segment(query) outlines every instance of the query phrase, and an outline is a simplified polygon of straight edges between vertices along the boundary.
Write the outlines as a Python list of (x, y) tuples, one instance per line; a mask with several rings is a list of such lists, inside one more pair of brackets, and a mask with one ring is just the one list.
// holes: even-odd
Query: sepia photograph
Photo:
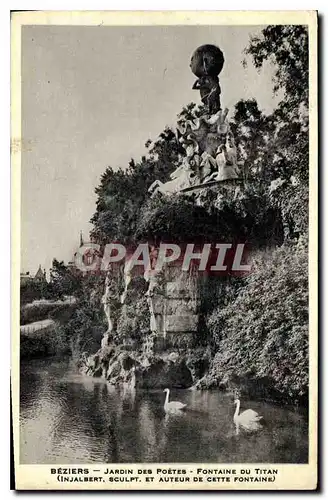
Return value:
[[(17, 166), (13, 186), (16, 293), (13, 299), (13, 358), (18, 367), (13, 376), (15, 462), (21, 466), (43, 465), (51, 488), (103, 488), (220, 488), (219, 483), (229, 482), (228, 488), (275, 488), (283, 465), (312, 466), (316, 463), (316, 258), (317, 190), (316, 99), (316, 13), (310, 11), (278, 18), (265, 12), (259, 17), (216, 13), (205, 17), (154, 14), (153, 24), (144, 12), (130, 13), (124, 22), (123, 13), (98, 13), (90, 22), (66, 13), (16, 13), (12, 19), (12, 64), (13, 106), (12, 163)], [(25, 484), (39, 488), (36, 475)], [(308, 484), (315, 488), (315, 468)]]

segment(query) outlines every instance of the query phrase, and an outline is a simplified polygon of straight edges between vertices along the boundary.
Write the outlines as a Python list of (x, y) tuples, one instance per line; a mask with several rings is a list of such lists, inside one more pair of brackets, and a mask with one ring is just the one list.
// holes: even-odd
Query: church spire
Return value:
[(42, 280), (40, 281), (44, 280), (44, 276), (45, 277), (41, 267), (41, 266), (40, 264), (37, 272), (35, 275), (35, 279), (38, 280)]
[(82, 230), (80, 232), (80, 246), (81, 248), (84, 244)]

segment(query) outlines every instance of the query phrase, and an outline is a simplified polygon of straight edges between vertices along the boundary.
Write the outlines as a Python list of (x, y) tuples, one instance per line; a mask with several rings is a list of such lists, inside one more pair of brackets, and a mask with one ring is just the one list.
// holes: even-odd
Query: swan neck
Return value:
[(169, 390), (167, 390), (166, 393), (165, 405), (167, 405), (169, 400)]
[(239, 413), (240, 407), (240, 400), (238, 400), (236, 405), (236, 409), (234, 414), (234, 418), (237, 418)]

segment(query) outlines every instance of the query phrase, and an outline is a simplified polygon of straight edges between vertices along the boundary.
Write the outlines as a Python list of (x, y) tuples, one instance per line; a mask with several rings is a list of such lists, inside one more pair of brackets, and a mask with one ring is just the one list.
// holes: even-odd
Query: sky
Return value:
[(259, 73), (250, 61), (246, 69), (242, 66), (243, 52), (251, 35), (257, 34), (263, 26), (159, 26), (155, 27), (87, 26), (24, 26), (22, 30), (22, 138), (24, 146), (22, 153), (21, 192), (22, 212), (21, 271), (35, 273), (40, 265), (48, 271), (54, 258), (67, 262), (72, 256), (79, 242), (79, 234), (82, 229), (86, 241), (91, 227), (89, 221), (95, 211), (96, 196), (94, 190), (107, 166), (126, 168), (131, 158), (139, 159), (146, 151), (144, 145), (148, 139), (155, 140), (166, 125), (174, 126), (177, 115), (188, 102), (200, 102), (198, 92), (192, 89), (195, 78), (189, 67), (191, 54), (199, 46), (206, 43), (218, 45), (224, 53), (225, 63), (220, 78), (222, 107), (232, 108), (239, 99), (256, 98), (261, 109), (269, 113), (278, 103), (272, 92), (272, 67), (268, 64)]

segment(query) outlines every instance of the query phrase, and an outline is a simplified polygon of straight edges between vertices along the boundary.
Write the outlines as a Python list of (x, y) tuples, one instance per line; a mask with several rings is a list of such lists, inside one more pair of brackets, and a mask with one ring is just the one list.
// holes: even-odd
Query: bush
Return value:
[(302, 238), (296, 243), (286, 244), (274, 251), (270, 259), (260, 258), (256, 264), (254, 273), (247, 278), (247, 283), (236, 298), (224, 308), (217, 308), (212, 314), (209, 320), (209, 328), (213, 337), (218, 340), (217, 351), (212, 366), (212, 374), (219, 380), (233, 374), (258, 378), (269, 378), (276, 390), (292, 398), (302, 398), (306, 396), (308, 388), (308, 281), (307, 266), (308, 256), (306, 239)]
[(21, 307), (20, 312), (20, 324), (22, 325), (46, 319), (63, 320), (61, 321), (68, 320), (75, 308), (75, 303), (69, 304), (62, 304), (47, 302), (49, 303), (45, 303), (27, 304)]
[(53, 311), (53, 316), (57, 323), (61, 338), (65, 341), (73, 358), (78, 359), (82, 352), (93, 352), (100, 348), (101, 339), (107, 328), (106, 318), (104, 313), (102, 301), (101, 301), (104, 289), (104, 276), (100, 275), (87, 275), (80, 278), (79, 288), (75, 304), (63, 311), (57, 310)]

